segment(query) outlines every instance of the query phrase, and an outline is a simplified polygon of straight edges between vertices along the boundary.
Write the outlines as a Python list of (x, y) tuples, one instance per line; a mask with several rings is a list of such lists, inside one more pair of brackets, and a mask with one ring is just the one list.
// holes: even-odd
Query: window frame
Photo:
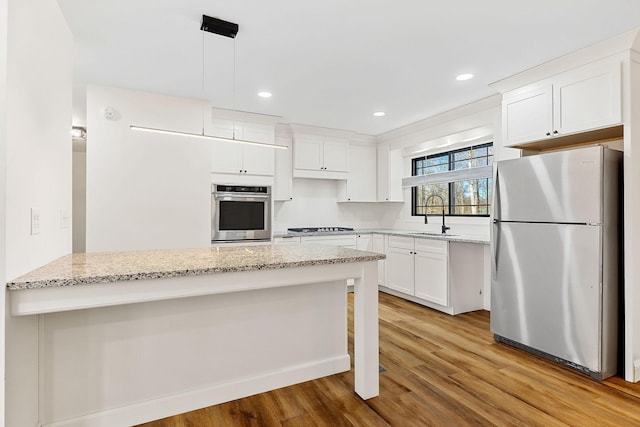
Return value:
[[(448, 151), (442, 152), (411, 159), (411, 170), (412, 176), (417, 176), (417, 164), (419, 161), (437, 157), (448, 156), (448, 171), (454, 171), (453, 166), (456, 162), (455, 157), (456, 153), (487, 147), (493, 147), (493, 141)], [(458, 181), (451, 181), (446, 183), (448, 188), (447, 212), (444, 216), (451, 217), (468, 217), (479, 218), (490, 217), (491, 204), (491, 200), (488, 201), (487, 208), (487, 214), (452, 214), (452, 208), (456, 208), (453, 202), (455, 199), (454, 183)], [(425, 215), (416, 213), (417, 209), (417, 195), (418, 187), (414, 186), (411, 190), (411, 216), (424, 217)], [(439, 216), (443, 214), (430, 213), (425, 214), (430, 217)], [(491, 178), (482, 178), (486, 180)], [(490, 157), (494, 157), (493, 153)]]

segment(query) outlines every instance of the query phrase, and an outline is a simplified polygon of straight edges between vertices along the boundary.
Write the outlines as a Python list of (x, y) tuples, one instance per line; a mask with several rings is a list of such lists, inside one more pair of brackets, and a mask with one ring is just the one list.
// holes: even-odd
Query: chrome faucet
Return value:
[[(446, 231), (450, 229), (450, 227), (445, 226), (445, 217), (444, 200), (441, 196), (436, 194), (432, 194), (426, 199), (425, 204), (425, 211), (428, 207), (431, 198), (436, 197), (440, 199), (442, 207), (442, 223), (441, 230), (442, 234), (446, 234)], [(424, 217), (425, 218), (424, 223), (428, 225), (428, 217), (426, 211), (425, 212)]]

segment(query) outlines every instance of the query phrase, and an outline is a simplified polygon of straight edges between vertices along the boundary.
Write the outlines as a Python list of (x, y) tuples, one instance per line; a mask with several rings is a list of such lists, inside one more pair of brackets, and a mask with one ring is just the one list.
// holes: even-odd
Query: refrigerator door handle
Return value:
[(494, 173), (493, 180), (494, 184), (493, 199), (493, 218), (502, 219), (501, 211), (500, 192), (499, 169), (499, 163), (495, 163)]
[(495, 163), (493, 180), (494, 184), (493, 199), (493, 226), (491, 229), (491, 234), (490, 239), (493, 253), (492, 262), (492, 276), (494, 280), (497, 274), (499, 253), (500, 249), (500, 223), (501, 213), (500, 196), (499, 167), (499, 163)]
[(501, 234), (500, 227), (500, 221), (494, 219), (493, 222), (491, 241), (492, 248), (493, 252), (492, 263), (492, 278), (496, 279), (498, 268), (498, 262), (500, 250), (500, 232)]

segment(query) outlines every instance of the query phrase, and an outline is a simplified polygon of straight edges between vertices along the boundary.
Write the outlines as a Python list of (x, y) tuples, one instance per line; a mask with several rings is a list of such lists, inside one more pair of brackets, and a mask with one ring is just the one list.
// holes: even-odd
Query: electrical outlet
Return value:
[(41, 220), (40, 208), (31, 208), (31, 235), (35, 235), (40, 234)]
[(59, 215), (60, 225), (60, 229), (68, 229), (70, 220), (69, 214), (68, 210), (64, 209), (60, 209)]

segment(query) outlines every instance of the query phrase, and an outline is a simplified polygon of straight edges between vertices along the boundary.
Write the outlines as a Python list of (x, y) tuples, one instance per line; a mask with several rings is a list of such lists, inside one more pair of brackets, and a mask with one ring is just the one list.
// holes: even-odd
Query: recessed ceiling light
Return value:
[(456, 80), (461, 81), (463, 81), (471, 79), (475, 76), (474, 75), (470, 73), (464, 73), (466, 74), (461, 74), (456, 77)]
[(385, 115), (386, 113), (382, 111), (377, 111), (379, 112), (375, 112), (374, 111), (373, 116), (378, 117), (386, 116)]
[(264, 98), (268, 98), (272, 97), (272, 93), (267, 91), (262, 91), (258, 93), (258, 96)]

